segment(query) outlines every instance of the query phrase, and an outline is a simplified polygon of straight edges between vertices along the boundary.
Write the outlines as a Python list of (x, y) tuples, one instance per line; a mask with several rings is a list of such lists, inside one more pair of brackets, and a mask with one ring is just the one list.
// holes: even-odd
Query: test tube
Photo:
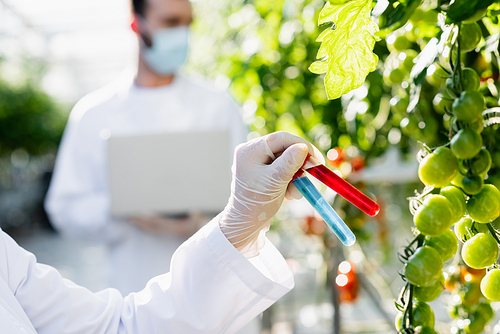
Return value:
[(295, 178), (292, 182), (297, 188), (321, 216), (325, 222), (333, 231), (344, 245), (349, 246), (353, 245), (356, 239), (355, 235), (344, 222), (307, 177), (306, 176)]
[(316, 178), (343, 197), (351, 203), (370, 216), (375, 216), (380, 210), (379, 205), (343, 179), (319, 162), (309, 154), (302, 168)]

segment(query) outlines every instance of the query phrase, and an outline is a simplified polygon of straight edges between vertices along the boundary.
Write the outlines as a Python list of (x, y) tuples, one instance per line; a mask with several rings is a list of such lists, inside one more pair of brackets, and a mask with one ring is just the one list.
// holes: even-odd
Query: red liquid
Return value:
[(309, 173), (343, 197), (368, 215), (375, 216), (380, 210), (379, 205), (358, 190), (346, 181), (337, 175), (325, 166), (321, 164), (305, 170)]

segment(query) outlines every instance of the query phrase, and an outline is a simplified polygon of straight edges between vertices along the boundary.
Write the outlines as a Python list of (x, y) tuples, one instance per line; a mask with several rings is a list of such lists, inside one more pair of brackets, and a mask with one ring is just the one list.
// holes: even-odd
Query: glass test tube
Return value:
[(349, 246), (353, 245), (356, 239), (356, 237), (327, 201), (323, 197), (310, 180), (305, 176), (294, 179), (292, 182), (314, 208), (319, 213), (326, 223), (333, 231), (344, 245)]
[(302, 168), (316, 178), (350, 202), (368, 215), (375, 216), (381, 210), (378, 204), (362, 193), (360, 191), (319, 162), (309, 154)]

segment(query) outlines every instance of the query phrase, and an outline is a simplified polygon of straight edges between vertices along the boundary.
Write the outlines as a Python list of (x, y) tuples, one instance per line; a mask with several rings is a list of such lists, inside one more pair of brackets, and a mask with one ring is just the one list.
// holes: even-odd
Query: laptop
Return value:
[(111, 199), (111, 214), (115, 217), (123, 217), (135, 215), (160, 215), (176, 217), (195, 212), (214, 215), (223, 210), (230, 195), (231, 173), (231, 164), (232, 156), (229, 131), (207, 131), (202, 132), (172, 133), (130, 136), (111, 136), (108, 140), (108, 165)]

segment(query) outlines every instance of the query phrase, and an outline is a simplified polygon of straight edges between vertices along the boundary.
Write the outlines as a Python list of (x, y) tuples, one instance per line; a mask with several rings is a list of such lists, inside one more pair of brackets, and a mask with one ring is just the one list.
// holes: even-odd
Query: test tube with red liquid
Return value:
[(351, 203), (370, 216), (375, 216), (380, 210), (379, 205), (346, 181), (332, 171), (324, 165), (319, 162), (309, 154), (308, 155), (302, 169), (304, 170), (316, 178), (343, 197)]

